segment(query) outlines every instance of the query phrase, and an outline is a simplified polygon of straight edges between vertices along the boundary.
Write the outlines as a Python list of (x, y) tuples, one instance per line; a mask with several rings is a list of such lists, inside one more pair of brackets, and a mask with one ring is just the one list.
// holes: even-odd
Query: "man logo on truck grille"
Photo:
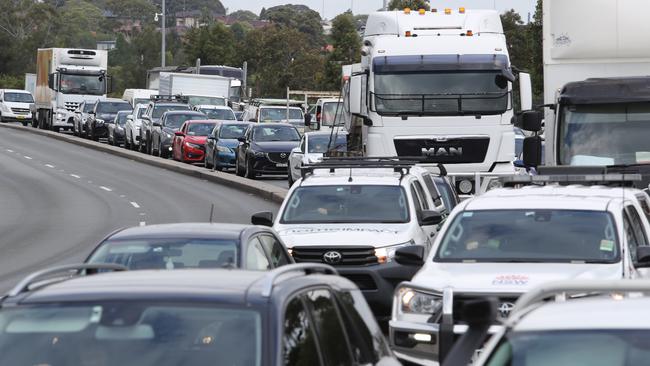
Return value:
[(422, 155), (426, 157), (442, 157), (440, 156), (449, 157), (459, 157), (463, 155), (463, 147), (433, 147), (431, 148), (422, 148), (421, 151)]
[(509, 302), (504, 302), (500, 304), (499, 305), (498, 309), (499, 315), (503, 318), (507, 318), (514, 307), (514, 304)]
[(334, 251), (328, 251), (330, 252), (326, 252), (323, 256), (323, 261), (329, 264), (336, 264), (342, 261), (342, 257), (341, 253)]

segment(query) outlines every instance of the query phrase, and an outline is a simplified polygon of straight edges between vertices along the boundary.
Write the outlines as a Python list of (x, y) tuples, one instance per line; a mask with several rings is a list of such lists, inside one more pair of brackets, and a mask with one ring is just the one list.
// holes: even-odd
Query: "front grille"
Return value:
[(394, 142), (396, 150), (398, 156), (402, 156), (421, 157), (429, 162), (458, 164), (471, 163), (482, 163), (485, 159), (490, 141), (489, 137), (460, 137), (451, 139), (439, 138), (401, 139), (395, 139)]
[(79, 104), (80, 103), (70, 102), (66, 102), (65, 105), (65, 109), (69, 111), (74, 111), (78, 108)]
[(377, 290), (377, 286), (372, 276), (365, 274), (344, 274), (343, 276), (353, 282), (361, 290)]
[(29, 114), (30, 112), (30, 110), (29, 109), (21, 108), (11, 108), (12, 112), (16, 114)]
[[(355, 265), (360, 266), (377, 264), (377, 258), (374, 253), (375, 249), (372, 247), (350, 247), (338, 248), (315, 246), (310, 246), (306, 247), (294, 247), (293, 250), (292, 255), (296, 262), (303, 262), (324, 263), (332, 265)], [(340, 261), (325, 260), (325, 253), (334, 252), (340, 254)]]
[(288, 163), (289, 153), (281, 152), (277, 152), (273, 153), (268, 153), (266, 154), (268, 159), (272, 162), (278, 164), (284, 164)]
[[(479, 299), (477, 298), (485, 296), (474, 296), (456, 295), (455, 293), (453, 304), (453, 314), (454, 324), (465, 324), (465, 322), (462, 318), (462, 311), (463, 305), (466, 301)], [(518, 298), (510, 296), (504, 297), (498, 297), (497, 310), (497, 317), (500, 319), (506, 319), (512, 309)]]

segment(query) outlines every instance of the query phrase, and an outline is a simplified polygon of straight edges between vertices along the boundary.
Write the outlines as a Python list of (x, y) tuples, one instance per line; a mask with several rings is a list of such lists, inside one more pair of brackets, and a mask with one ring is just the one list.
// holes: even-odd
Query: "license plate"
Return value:
[(15, 117), (18, 119), (24, 119), (27, 117), (18, 115)]
[(276, 164), (276, 167), (283, 168), (289, 167), (288, 166), (288, 164), (286, 163), (280, 163)]

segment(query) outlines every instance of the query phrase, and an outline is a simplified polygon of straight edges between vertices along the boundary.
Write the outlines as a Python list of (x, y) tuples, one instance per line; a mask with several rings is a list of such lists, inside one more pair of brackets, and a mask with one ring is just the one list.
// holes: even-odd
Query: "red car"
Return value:
[(181, 162), (194, 163), (203, 163), (205, 156), (205, 145), (208, 136), (219, 123), (213, 120), (189, 120), (184, 123), (175, 135), (172, 145), (172, 158)]

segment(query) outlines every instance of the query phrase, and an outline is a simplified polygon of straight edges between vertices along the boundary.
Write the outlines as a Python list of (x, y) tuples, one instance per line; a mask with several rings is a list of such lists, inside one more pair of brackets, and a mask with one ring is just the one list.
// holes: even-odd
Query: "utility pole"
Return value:
[(166, 53), (166, 7), (165, 0), (162, 0), (162, 37), (161, 58), (161, 67), (165, 67), (166, 65), (166, 57), (165, 59)]

